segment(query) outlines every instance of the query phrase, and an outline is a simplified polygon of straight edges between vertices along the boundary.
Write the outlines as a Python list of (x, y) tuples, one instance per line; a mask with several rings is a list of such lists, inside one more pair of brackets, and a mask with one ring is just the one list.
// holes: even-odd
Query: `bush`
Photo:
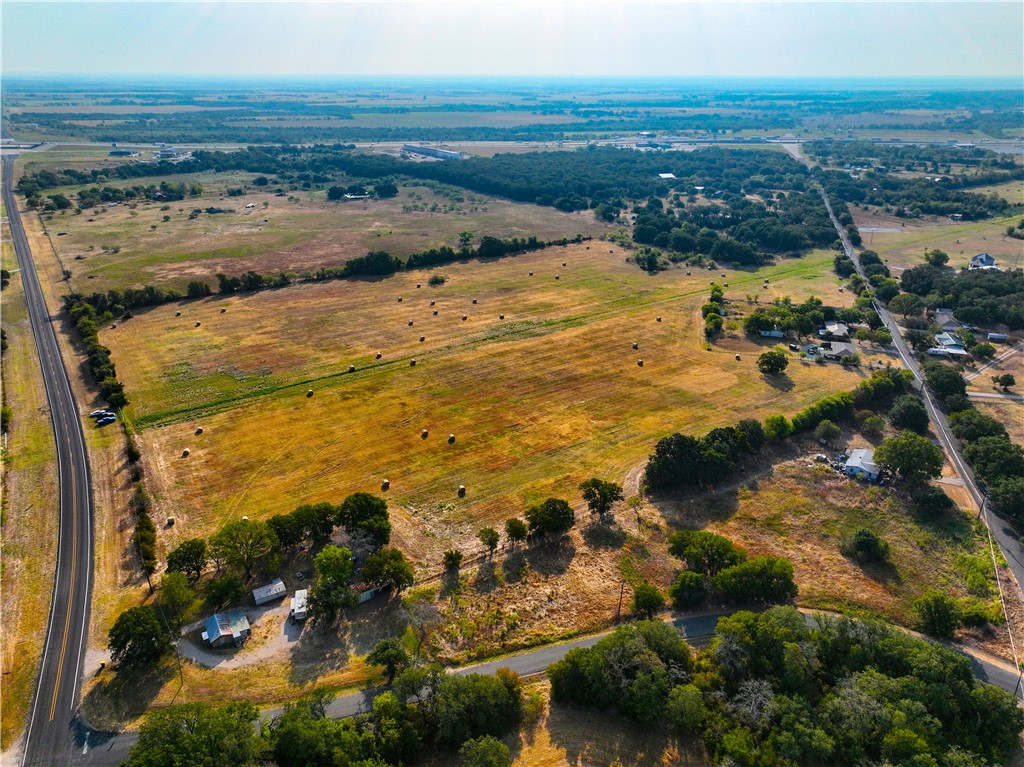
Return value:
[(729, 539), (711, 532), (710, 531), (680, 531), (669, 537), (669, 553), (685, 561), (688, 569), (697, 573), (713, 576), (725, 569), (746, 561), (746, 552), (739, 548)]
[(936, 516), (941, 513), (950, 512), (956, 509), (956, 505), (941, 488), (930, 487), (923, 490), (914, 496), (913, 502), (917, 511), (929, 516)]
[(649, 620), (653, 619), (654, 615), (664, 607), (665, 599), (661, 591), (653, 585), (647, 583), (643, 583), (635, 587), (633, 598), (633, 612), (642, 615)]
[(954, 599), (938, 591), (930, 591), (915, 602), (914, 606), (918, 616), (918, 625), (921, 631), (939, 639), (950, 639), (961, 624), (961, 615), (959, 606)]
[(677, 577), (669, 589), (669, 593), (673, 606), (680, 610), (703, 602), (706, 597), (706, 589), (703, 577), (694, 571), (682, 571)]
[(428, 285), (433, 286), (440, 286), (445, 284), (447, 279), (445, 275), (439, 274), (432, 274), (428, 280)]
[(794, 598), (797, 594), (797, 587), (793, 579), (793, 566), (788, 560), (769, 556), (760, 556), (725, 569), (714, 578), (714, 584), (730, 601), (741, 602), (783, 602)]
[(887, 558), (889, 551), (889, 545), (875, 533), (865, 528), (860, 528), (844, 541), (841, 549), (844, 554), (862, 563), (882, 562)]
[(872, 415), (864, 420), (861, 424), (860, 429), (861, 433), (866, 437), (870, 439), (879, 439), (883, 436), (886, 423), (884, 418), (878, 415)]
[(461, 551), (454, 549), (449, 549), (444, 552), (443, 557), (444, 566), (446, 570), (457, 570), (461, 565), (463, 559), (463, 555)]
[(889, 419), (893, 426), (901, 430), (908, 429), (921, 434), (927, 430), (929, 423), (929, 416), (923, 403), (916, 395), (903, 395), (896, 398), (889, 413)]
[(508, 747), (500, 740), (490, 735), (465, 741), (458, 751), (458, 761), (459, 767), (510, 767), (513, 761)]
[(787, 367), (789, 363), (789, 359), (785, 353), (779, 350), (770, 350), (761, 354), (758, 358), (756, 363), (759, 370), (766, 375), (774, 375), (781, 374)]
[(823, 440), (830, 442), (837, 440), (841, 435), (841, 431), (839, 427), (829, 419), (821, 421), (815, 428), (814, 433), (815, 438), (819, 440)]

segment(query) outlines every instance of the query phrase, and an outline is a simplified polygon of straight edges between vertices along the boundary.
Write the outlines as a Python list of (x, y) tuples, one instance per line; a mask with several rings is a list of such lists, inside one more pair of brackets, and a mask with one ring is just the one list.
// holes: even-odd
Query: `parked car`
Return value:
[(799, 351), (800, 349), (798, 345), (793, 343), (788, 344), (789, 348), (789, 349), (795, 351)]
[(116, 417), (112, 416), (106, 416), (97, 420), (97, 426), (103, 426), (112, 423), (116, 421)]
[(109, 412), (103, 409), (98, 409), (100, 410), (95, 410), (90, 413), (89, 412), (89, 416), (95, 418), (107, 415)]

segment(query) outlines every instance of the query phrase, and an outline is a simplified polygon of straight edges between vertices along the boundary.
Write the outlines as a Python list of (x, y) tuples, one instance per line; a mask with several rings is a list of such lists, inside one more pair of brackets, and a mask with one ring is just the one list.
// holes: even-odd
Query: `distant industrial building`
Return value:
[(446, 160), (459, 160), (463, 159), (462, 153), (423, 145), (403, 144), (403, 151), (410, 154), (416, 154)]
[(184, 149), (173, 147), (168, 147), (160, 150), (157, 155), (159, 159), (183, 159), (191, 156), (191, 151)]
[(141, 154), (139, 151), (131, 149), (115, 149), (109, 152), (109, 156), (120, 157), (137, 157)]

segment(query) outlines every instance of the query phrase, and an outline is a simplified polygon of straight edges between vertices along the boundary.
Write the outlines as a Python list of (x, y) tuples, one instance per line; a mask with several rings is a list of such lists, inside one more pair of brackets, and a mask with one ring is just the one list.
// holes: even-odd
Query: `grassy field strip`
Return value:
[[(546, 320), (542, 326), (532, 325), (513, 331), (467, 339), (457, 343), (431, 349), (419, 354), (410, 353), (387, 361), (368, 361), (358, 366), (355, 373), (339, 370), (327, 374), (290, 381), (190, 407), (139, 416), (135, 421), (140, 428), (166, 425), (223, 411), (241, 402), (285, 392), (291, 389), (326, 384), (339, 385), (353, 378), (358, 378), (396, 365), (407, 365), (411, 358), (425, 359), (474, 348), (482, 344), (508, 342), (560, 332), (568, 328), (578, 327), (589, 322), (643, 313), (653, 307), (674, 305), (705, 293), (704, 287), (675, 293), (663, 298), (640, 299), (628, 295), (613, 301), (610, 308), (555, 320)], [(819, 265), (802, 265), (772, 270), (772, 280), (818, 271)], [(730, 285), (759, 284), (762, 278), (751, 274), (740, 277), (731, 277)]]

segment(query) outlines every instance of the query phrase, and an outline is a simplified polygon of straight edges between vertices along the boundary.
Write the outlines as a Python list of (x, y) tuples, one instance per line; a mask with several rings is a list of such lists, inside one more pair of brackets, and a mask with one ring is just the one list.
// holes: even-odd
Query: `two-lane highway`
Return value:
[(91, 480), (80, 414), (75, 402), (13, 192), (13, 156), (4, 156), (3, 161), (4, 199), (23, 283), (30, 321), (40, 361), (55, 440), (58, 462), (59, 506), (51, 511), (59, 516), (59, 539), (52, 601), (40, 670), (23, 746), (22, 765), (29, 767), (46, 767), (69, 764), (81, 749), (75, 742), (75, 717), (79, 699), (81, 672), (88, 628), (91, 587), (93, 541)]

